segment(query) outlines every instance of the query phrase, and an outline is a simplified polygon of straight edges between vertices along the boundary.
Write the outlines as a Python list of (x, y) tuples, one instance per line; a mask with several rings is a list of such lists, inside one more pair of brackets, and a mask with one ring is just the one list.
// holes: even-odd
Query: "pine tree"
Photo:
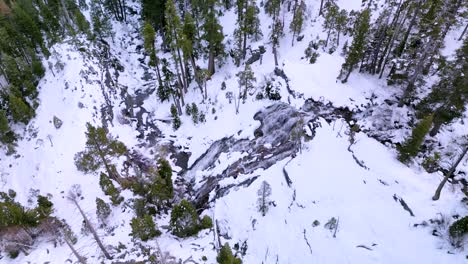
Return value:
[(239, 91), (239, 96), (237, 101), (236, 112), (237, 114), (239, 111), (239, 107), (240, 103), (239, 101), (241, 98), (244, 102), (247, 98), (247, 94), (250, 90), (254, 89), (254, 87), (256, 80), (255, 76), (249, 64), (246, 64), (244, 70), (235, 75), (238, 77)]
[(101, 188), (105, 195), (108, 195), (113, 205), (117, 205), (121, 203), (124, 199), (124, 198), (120, 196), (120, 192), (115, 186), (112, 181), (105, 173), (101, 173), (100, 175), (100, 179), (99, 183)]
[(182, 107), (184, 104), (184, 90), (186, 93), (188, 86), (188, 80), (183, 62), (183, 58), (181, 53), (181, 49), (186, 38), (183, 33), (183, 29), (181, 20), (176, 8), (173, 0), (167, 0), (166, 4), (165, 13), (166, 27), (165, 25), (166, 35), (167, 39), (172, 52), (172, 57), (175, 65), (178, 81), (179, 92), (178, 94), (181, 101)]
[(237, 21), (237, 27), (234, 33), (235, 37), (236, 52), (235, 57), (236, 65), (239, 66), (241, 59), (245, 59), (247, 47), (247, 39), (252, 39), (255, 41), (259, 40), (262, 35), (260, 28), (260, 23), (258, 18), (259, 10), (256, 4), (255, 0), (237, 0), (237, 12), (238, 16)]
[(7, 143), (11, 143), (14, 141), (14, 137), (12, 138), (10, 138), (12, 132), (11, 131), (6, 113), (4, 110), (0, 110), (0, 142)]
[(370, 25), (370, 10), (366, 8), (359, 16), (355, 29), (356, 33), (355, 34), (344, 64), (342, 65), (342, 69), (339, 77), (342, 81), (342, 83), (346, 83), (351, 73), (362, 58), (364, 54), (365, 48), (367, 35)]
[(91, 18), (93, 29), (93, 33), (99, 37), (101, 39), (103, 39), (109, 37), (113, 37), (112, 29), (112, 25), (108, 16), (104, 11), (102, 6), (99, 1), (100, 0), (91, 0), (91, 9), (90, 7), (91, 13)]
[(104, 7), (112, 13), (117, 21), (121, 21), (121, 22), (126, 20), (126, 13), (125, 8), (126, 10), (126, 4), (125, 0), (104, 0)]
[(187, 12), (184, 17), (183, 26), (182, 30), (184, 38), (182, 42), (182, 49), (184, 56), (184, 61), (186, 65), (188, 60), (192, 67), (197, 85), (199, 86), (202, 96), (203, 94), (203, 88), (202, 84), (203, 80), (201, 78), (200, 70), (195, 61), (195, 54), (196, 52), (194, 47), (198, 45), (198, 40), (196, 37), (197, 31), (193, 17)]
[(115, 157), (119, 157), (127, 154), (127, 149), (125, 145), (110, 135), (104, 127), (95, 127), (88, 123), (86, 124), (87, 130), (85, 133), (87, 138), (85, 150), (75, 154), (75, 164), (80, 171), (87, 173), (95, 171), (102, 167), (104, 167), (109, 177), (118, 182), (120, 181), (120, 177), (115, 167), (112, 163), (111, 159)]
[(154, 27), (156, 31), (160, 31), (162, 32), (166, 24), (164, 13), (166, 4), (166, 0), (142, 0), (142, 13), (141, 11), (142, 16), (145, 21), (149, 21)]
[(404, 74), (409, 77), (405, 81), (405, 89), (403, 95), (400, 99), (399, 107), (410, 102), (417, 86), (424, 83), (423, 76), (428, 74), (431, 67), (432, 67), (434, 58), (438, 55), (441, 47), (448, 32), (456, 20), (457, 13), (461, 6), (461, 1), (455, 0), (433, 0), (425, 2), (422, 7), (423, 11), (419, 23), (419, 31), (416, 39), (420, 44), (415, 47), (411, 57), (407, 64)]
[(270, 203), (270, 197), (272, 192), (271, 187), (266, 181), (263, 181), (260, 186), (259, 190), (257, 191), (258, 197), (257, 202), (257, 206), (260, 213), (262, 213), (262, 216), (265, 216), (269, 209)]
[(156, 33), (154, 29), (151, 25), (150, 23), (146, 22), (143, 29), (144, 45), (145, 51), (149, 54), (150, 58), (150, 65), (154, 66), (155, 67), (158, 80), (158, 85), (159, 83), (158, 89), (163, 86), (163, 83), (159, 67), (159, 58), (156, 53), (157, 53), (155, 46), (156, 40)]
[(157, 236), (161, 235), (161, 231), (160, 231), (156, 229), (156, 225), (150, 215), (145, 215), (142, 217), (136, 217), (132, 218), (130, 225), (132, 230), (131, 235), (136, 238), (138, 238), (143, 241), (148, 241), (148, 240)]
[(104, 224), (111, 213), (112, 212), (110, 206), (103, 200), (97, 197), (96, 200), (96, 214), (99, 221)]
[(171, 115), (173, 119), (173, 121), (172, 125), (174, 130), (177, 130), (181, 125), (181, 120), (180, 120), (178, 112), (176, 106), (173, 104), (172, 104), (170, 109)]
[(230, 247), (228, 243), (225, 243), (223, 247), (220, 250), (216, 259), (219, 264), (242, 264), (242, 261), (234, 256)]
[(304, 1), (300, 0), (300, 4), (297, 0), (295, 2), (294, 11), (294, 15), (292, 21), (290, 25), (290, 29), (293, 34), (292, 37), (292, 46), (294, 45), (294, 41), (295, 37), (299, 35), (302, 31), (303, 29), (303, 25), (305, 18), (306, 6)]
[(412, 131), (411, 137), (406, 140), (401, 146), (398, 150), (399, 150), (399, 154), (398, 159), (402, 162), (406, 163), (413, 157), (415, 157), (418, 153), (421, 145), (424, 141), (424, 139), (431, 127), (434, 115), (435, 114), (430, 114), (423, 119), (416, 125)]
[(9, 94), (8, 103), (9, 108), (13, 121), (22, 123), (27, 124), (31, 118), (33, 118), (35, 114), (34, 111), (23, 99), (12, 93)]
[(224, 41), (223, 29), (218, 20), (216, 13), (215, 6), (215, 0), (208, 0), (207, 3), (209, 7), (205, 19), (203, 26), (203, 32), (202, 38), (209, 44), (207, 45), (209, 62), (208, 60), (208, 70), (211, 76), (215, 73), (215, 59), (219, 56), (224, 55), (224, 50), (223, 39)]
[(171, 213), (170, 225), (173, 234), (179, 237), (186, 237), (194, 235), (200, 230), (200, 221), (194, 207), (191, 203), (186, 200), (182, 200), (179, 205), (175, 205)]
[(153, 179), (153, 182), (150, 187), (149, 194), (153, 198), (153, 201), (157, 203), (160, 208), (168, 201), (174, 197), (174, 189), (172, 179), (172, 169), (168, 161), (164, 159), (159, 159), (158, 163), (158, 167)]
[(430, 136), (435, 136), (438, 132), (442, 125), (450, 123), (454, 119), (462, 116), (466, 109), (466, 106), (468, 102), (468, 63), (466, 59), (468, 56), (468, 40), (465, 40), (461, 48), (457, 50), (455, 60), (448, 63), (439, 74), (440, 80), (434, 84), (428, 97), (424, 98), (417, 108), (420, 117), (426, 112), (434, 111), (433, 128), (430, 132)]
[(332, 35), (337, 26), (338, 19), (339, 13), (339, 8), (337, 4), (333, 1), (329, 2), (326, 2), (324, 10), (325, 11), (323, 28), (327, 31), (327, 37), (325, 43), (325, 47), (327, 47), (329, 43), (330, 38)]
[(284, 26), (280, 18), (281, 4), (281, 0), (269, 0), (265, 2), (265, 12), (271, 16), (272, 20), (271, 31), (269, 36), (272, 46), (272, 52), (274, 57), (275, 67), (279, 66), (278, 65), (278, 56), (277, 51), (280, 42), (280, 38), (284, 36), (283, 27)]

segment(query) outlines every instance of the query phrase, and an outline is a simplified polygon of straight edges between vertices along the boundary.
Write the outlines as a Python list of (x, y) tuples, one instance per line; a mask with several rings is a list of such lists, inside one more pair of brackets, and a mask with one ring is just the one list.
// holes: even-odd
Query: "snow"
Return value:
[[(357, 165), (350, 154), (346, 149), (349, 143), (346, 137), (339, 137), (342, 120), (335, 124), (328, 124), (322, 121), (316, 136), (303, 153), (287, 165), (287, 170), (294, 185), (289, 189), (282, 175), (281, 169), (285, 162), (281, 162), (261, 173), (260, 179), (250, 186), (222, 198), (216, 202), (215, 212), (216, 220), (224, 219), (228, 224), (232, 243), (241, 243), (247, 239), (249, 248), (244, 259), (244, 263), (254, 263), (261, 260), (268, 263), (353, 263), (358, 260), (363, 263), (461, 263), (465, 257), (460, 255), (450, 255), (434, 249), (442, 245), (440, 239), (430, 236), (428, 230), (411, 227), (415, 223), (419, 223), (432, 217), (446, 208), (456, 209), (453, 205), (462, 197), (458, 195), (450, 196), (436, 203), (430, 200), (434, 187), (438, 180), (427, 173), (416, 173), (397, 162), (384, 146), (362, 134), (358, 134), (358, 142), (354, 147), (359, 158), (363, 159), (370, 170), (366, 170)], [(272, 188), (272, 199), (276, 204), (263, 218), (256, 208), (256, 192), (262, 180), (269, 182)], [(415, 214), (413, 218), (391, 197), (395, 194), (403, 197)], [(332, 231), (326, 229), (322, 226), (332, 217), (340, 219), (335, 239)], [(303, 238), (304, 230), (312, 249), (310, 253), (306, 242)], [(372, 252), (355, 246), (364, 245), (370, 247)], [(314, 228), (312, 224), (317, 219), (321, 224)], [(388, 186), (381, 184), (378, 180), (386, 182)]]
[[(220, 223), (221, 232), (231, 239), (222, 238), (222, 243), (227, 242), (232, 245), (246, 241), (248, 247), (242, 263), (464, 263), (466, 252), (454, 251), (445, 239), (431, 235), (432, 228), (412, 226), (438, 216), (467, 215), (468, 209), (458, 204), (464, 194), (447, 186), (438, 202), (430, 200), (442, 176), (440, 172), (429, 174), (414, 166), (408, 167), (396, 161), (396, 151), (361, 133), (356, 134), (356, 143), (351, 147), (356, 157), (364, 163), (368, 170), (358, 165), (349, 151), (348, 127), (342, 119), (329, 124), (321, 118), (321, 127), (312, 141), (304, 143), (304, 150), (288, 163), (289, 159), (281, 161), (266, 170), (258, 170), (251, 174), (221, 181), (221, 186), (240, 182), (254, 176), (261, 176), (249, 186), (234, 188), (225, 196), (210, 204), (210, 208), (202, 212)], [(63, 70), (46, 71), (46, 76), (40, 81), (40, 104), (35, 117), (16, 147), (19, 157), (0, 154), (0, 180), (1, 192), (12, 188), (18, 193), (17, 200), (26, 205), (31, 188), (40, 190), (40, 194), (51, 194), (56, 216), (67, 221), (79, 238), (77, 247), (88, 259), (89, 263), (105, 262), (91, 237), (80, 234), (82, 218), (66, 197), (67, 191), (74, 184), (81, 184), (84, 198), (80, 203), (93, 222), (97, 223), (95, 212), (95, 197), (109, 201), (100, 189), (98, 175), (79, 173), (74, 164), (74, 154), (84, 149), (86, 122), (101, 126), (100, 108), (106, 102), (100, 86), (101, 74), (98, 61), (81, 53), (70, 42), (54, 45), (53, 56), (43, 65), (61, 60), (65, 66)], [(333, 54), (321, 51), (316, 64), (310, 64), (301, 59), (310, 40), (323, 35), (320, 18), (313, 22), (317, 15), (320, 0), (307, 1), (310, 13), (304, 32), (304, 39), (291, 47), (291, 37), (289, 33), (282, 39), (278, 51), (280, 63), (289, 79), (291, 88), (304, 96), (293, 99), (283, 85), (281, 100), (299, 108), (307, 98), (332, 102), (334, 106), (346, 106), (353, 109), (368, 104), (372, 95), (379, 97), (379, 103), (397, 92), (375, 77), (354, 73), (346, 84), (335, 81), (344, 60), (339, 54), (340, 48)], [(225, 96), (228, 91), (238, 94), (237, 73), (243, 66), (237, 67), (228, 59), (208, 83), (208, 100), (204, 102), (197, 88), (192, 85), (185, 99), (187, 103), (195, 102), (206, 115), (207, 123), (193, 124), (189, 116), (183, 115), (181, 128), (174, 132), (170, 124), (156, 122), (164, 136), (163, 143), (170, 141), (190, 153), (189, 166), (216, 141), (224, 137), (254, 138), (254, 131), (260, 124), (252, 118), (256, 112), (273, 103), (267, 100), (258, 101), (251, 97), (240, 108), (240, 114), (235, 113), (234, 103), (229, 103)], [(131, 17), (128, 24), (114, 24), (116, 34), (110, 51), (125, 68), (119, 75), (118, 84), (127, 87), (130, 95), (152, 83), (141, 79), (144, 73), (143, 65), (137, 60), (143, 56), (135, 51), (141, 40), (129, 41), (138, 35), (138, 20)], [(169, 220), (166, 214), (154, 219), (163, 232), (162, 237), (145, 243), (153, 250), (158, 247), (183, 261), (191, 257), (200, 264), (202, 256), (208, 257), (207, 263), (215, 263), (216, 256), (214, 230), (204, 230), (192, 238), (178, 239), (165, 230)], [(129, 223), (134, 214), (127, 204), (114, 208), (108, 224), (116, 228), (112, 231), (98, 230), (106, 245), (118, 246), (119, 242), (130, 248), (136, 247), (131, 237)], [(0, 263), (65, 263), (66, 259), (76, 259), (64, 244), (56, 248), (45, 239), (28, 255), (21, 254), (15, 261), (4, 256)], [(151, 159), (155, 156), (150, 152), (158, 148), (143, 148), (134, 123), (121, 125), (116, 118), (109, 130), (129, 147), (139, 150)], [(264, 39), (252, 44), (252, 48), (263, 44), (267, 50), (260, 65), (257, 61), (252, 67), (259, 84), (274, 71), (274, 63), (268, 38), (268, 23), (262, 23)], [(189, 175), (199, 182), (209, 175), (217, 175), (234, 162), (247, 155), (239, 151), (220, 155), (212, 168)], [(170, 102), (160, 103), (154, 93), (143, 104), (149, 119), (169, 119)], [(257, 209), (257, 190), (264, 179), (273, 187), (271, 199), (275, 204), (263, 218)], [(444, 146), (449, 146), (453, 138), (468, 134), (468, 127), (461, 120), (441, 132), (438, 138)], [(229, 40), (235, 27), (236, 14), (231, 10), (220, 19)], [(448, 33), (444, 55), (451, 56), (460, 43), (455, 40), (460, 30)], [(339, 6), (348, 10), (361, 10), (361, 0), (339, 0)], [(336, 235), (323, 227), (332, 216), (340, 220)], [(115, 117), (121, 116), (122, 106), (117, 94), (110, 93), (115, 106), (113, 112)], [(394, 109), (390, 121), (404, 120), (407, 113), (405, 109)], [(370, 128), (382, 118), (376, 113), (374, 119), (358, 120), (360, 126)], [(415, 214), (414, 218), (394, 199), (394, 195), (404, 200)], [(286, 183), (282, 171), (284, 165), (293, 183), (290, 188)], [(59, 130), (53, 126), (52, 119), (54, 115), (64, 122)], [(134, 197), (127, 189), (121, 193), (127, 200)], [(125, 259), (143, 259), (134, 253), (129, 253)], [(95, 48), (85, 40), (80, 38), (84, 47)], [(270, 21), (263, 12), (262, 7), (260, 21)], [(459, 169), (467, 171), (468, 165), (465, 161)], [(224, 80), (227, 88), (224, 92), (219, 88)], [(96, 75), (85, 71), (90, 67), (96, 70)], [(314, 220), (318, 220), (321, 225), (313, 227)], [(291, 19), (290, 15), (285, 15), (286, 24)], [(200, 66), (207, 64), (200, 59)]]

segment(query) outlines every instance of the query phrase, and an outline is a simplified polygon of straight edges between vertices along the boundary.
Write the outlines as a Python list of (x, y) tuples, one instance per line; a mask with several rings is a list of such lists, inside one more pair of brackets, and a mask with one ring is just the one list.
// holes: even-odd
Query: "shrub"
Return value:
[(170, 109), (171, 115), (173, 119), (173, 123), (172, 125), (174, 130), (177, 130), (181, 125), (181, 121), (178, 115), (177, 109), (175, 105), (173, 104), (172, 104)]
[(421, 145), (424, 141), (425, 136), (429, 131), (431, 127), (434, 114), (430, 114), (422, 120), (413, 128), (412, 132), (411, 137), (406, 140), (399, 148), (399, 154), (398, 158), (401, 162), (405, 163), (409, 161), (413, 157), (415, 157), (418, 153)]
[(161, 102), (163, 102), (167, 100), (169, 100), (171, 91), (170, 90), (166, 85), (159, 85), (157, 91), (157, 95)]
[(8, 252), (8, 256), (12, 259), (14, 259), (18, 257), (19, 255), (19, 250), (15, 250)]
[(119, 194), (119, 192), (112, 182), (105, 173), (101, 173), (100, 178), (100, 186), (103, 191), (106, 195), (110, 196), (110, 199), (113, 205), (117, 205), (121, 203), (124, 199)]
[(151, 199), (156, 198), (158, 202), (172, 199), (174, 194), (172, 178), (172, 169), (168, 161), (164, 159), (159, 159), (158, 163), (157, 174), (152, 183), (150, 187), (149, 193), (151, 197)]
[(219, 253), (216, 259), (219, 264), (242, 264), (242, 261), (234, 256), (230, 247), (228, 243), (225, 243), (223, 247), (221, 248)]
[(191, 116), (192, 114), (192, 109), (191, 104), (186, 104), (186, 106), (185, 111), (186, 115)]
[(98, 218), (101, 223), (104, 223), (105, 221), (109, 216), (111, 212), (111, 209), (109, 205), (103, 200), (99, 198), (96, 198), (96, 214)]
[(179, 204), (174, 207), (171, 213), (170, 225), (172, 230), (173, 234), (179, 237), (186, 237), (194, 235), (198, 233), (199, 229), (199, 219), (194, 207), (191, 203), (186, 200), (182, 200)]
[(198, 119), (199, 111), (197, 105), (194, 103), (192, 103), (192, 119), (195, 125), (196, 124), (198, 123)]
[(201, 123), (205, 123), (206, 122), (206, 118), (205, 113), (201, 112), (199, 116), (199, 122)]
[(206, 215), (201, 219), (200, 228), (201, 229), (209, 229), (213, 227), (213, 222), (211, 218), (207, 215)]
[(273, 85), (274, 84), (270, 81), (267, 81), (265, 88), (265, 93), (267, 98), (274, 101), (282, 99), (281, 98), (281, 94), (280, 96), (279, 88)]
[(53, 204), (47, 197), (40, 195), (39, 195), (37, 199), (38, 205), (37, 210), (39, 214), (38, 214), (41, 219), (43, 219), (47, 217), (52, 213), (53, 209)]
[(468, 234), (468, 216), (466, 216), (454, 222), (449, 228), (449, 233), (452, 238), (461, 238), (466, 234)]
[(154, 237), (161, 235), (160, 231), (156, 229), (156, 226), (151, 216), (149, 215), (145, 215), (142, 217), (136, 217), (132, 219), (130, 224), (132, 230), (131, 234), (133, 237), (141, 239), (142, 241), (146, 241)]

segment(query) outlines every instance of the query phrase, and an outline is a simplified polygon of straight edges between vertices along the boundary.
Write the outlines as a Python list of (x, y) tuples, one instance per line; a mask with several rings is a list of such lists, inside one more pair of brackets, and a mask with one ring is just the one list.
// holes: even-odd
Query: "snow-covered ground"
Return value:
[[(433, 227), (415, 227), (414, 225), (442, 215), (450, 219), (452, 215), (466, 215), (468, 210), (458, 202), (464, 197), (460, 191), (447, 185), (440, 200), (435, 202), (430, 199), (442, 177), (441, 173), (429, 174), (415, 166), (407, 167), (396, 160), (396, 151), (361, 133), (356, 133), (356, 143), (351, 147), (355, 155), (368, 169), (359, 166), (349, 151), (348, 126), (341, 118), (329, 124), (322, 118), (314, 140), (304, 143), (304, 150), (287, 164), (288, 159), (279, 162), (268, 169), (222, 181), (221, 185), (238, 182), (254, 176), (260, 177), (249, 186), (231, 189), (227, 195), (211, 203), (210, 209), (203, 211), (219, 223), (222, 243), (248, 245), (242, 263), (466, 263), (466, 252), (453, 250), (446, 238), (432, 236)], [(101, 125), (101, 106), (106, 102), (99, 82), (103, 79), (97, 58), (91, 58), (71, 44), (55, 44), (53, 56), (43, 65), (56, 64), (58, 59), (65, 64), (63, 70), (48, 70), (39, 85), (41, 104), (23, 139), (18, 142), (17, 155), (10, 156), (0, 153), (0, 185), (2, 192), (13, 188), (17, 193), (17, 200), (26, 205), (31, 189), (37, 189), (42, 194), (51, 194), (56, 216), (65, 219), (79, 237), (77, 247), (90, 263), (101, 263), (100, 252), (91, 237), (80, 234), (82, 220), (78, 212), (65, 197), (72, 184), (81, 184), (84, 198), (80, 203), (92, 220), (97, 223), (95, 212), (95, 197), (109, 201), (100, 188), (98, 175), (84, 174), (76, 169), (73, 158), (76, 153), (84, 149), (86, 122)], [(352, 109), (368, 102), (373, 93), (382, 101), (395, 93), (376, 77), (354, 73), (346, 85), (336, 81), (343, 60), (338, 51), (331, 55), (322, 51), (315, 65), (301, 59), (309, 42), (317, 36), (324, 37), (320, 17), (314, 24), (310, 21), (316, 18), (320, 0), (306, 0), (310, 15), (304, 31), (305, 39), (291, 47), (291, 34), (286, 34), (279, 47), (279, 61), (289, 79), (291, 88), (304, 97), (291, 98), (283, 86), (281, 100), (299, 108), (307, 97), (331, 102), (336, 106), (347, 106)], [(205, 103), (194, 84), (185, 98), (188, 103), (195, 102), (206, 115), (207, 122), (194, 125), (188, 116), (182, 116), (182, 127), (174, 132), (170, 124), (157, 123), (166, 140), (172, 140), (192, 153), (189, 166), (216, 140), (233, 135), (237, 138), (254, 138), (253, 132), (260, 124), (252, 118), (255, 112), (273, 103), (267, 100), (258, 101), (251, 97), (240, 108), (240, 113), (236, 115), (234, 105), (229, 103), (225, 96), (227, 91), (238, 93), (236, 73), (240, 70), (229, 59), (208, 83), (208, 99)], [(130, 95), (148, 83), (142, 80), (144, 71), (138, 59), (144, 56), (136, 52), (136, 46), (142, 44), (141, 40), (129, 41), (138, 35), (136, 18), (131, 16), (128, 25), (115, 24), (115, 42), (109, 41), (112, 53), (126, 69), (119, 74), (118, 84), (127, 87)], [(195, 237), (179, 239), (163, 229), (163, 236), (146, 243), (153, 249), (157, 247), (184, 261), (190, 257), (199, 264), (203, 256), (207, 256), (209, 263), (216, 263), (214, 230), (204, 230)], [(113, 231), (99, 230), (105, 244), (117, 247), (122, 242), (129, 250), (136, 245), (131, 239), (129, 221), (134, 216), (132, 211), (122, 205), (114, 208), (108, 225), (117, 227)], [(16, 259), (2, 258), (0, 263), (65, 263), (66, 259), (76, 259), (65, 245), (56, 247), (45, 239), (26, 255), (22, 254)], [(117, 120), (123, 107), (117, 91), (110, 94), (115, 118), (109, 132), (116, 136), (130, 148), (135, 148), (152, 158), (148, 149), (141, 147), (135, 123), (123, 124)], [(267, 50), (262, 61), (252, 65), (259, 84), (264, 76), (272, 73), (274, 64), (267, 38), (251, 45), (265, 45)], [(257, 210), (257, 191), (263, 180), (271, 184), (273, 205), (264, 218)], [(154, 93), (145, 101), (144, 106), (152, 119), (169, 119), (169, 103), (160, 103)], [(220, 163), (211, 170), (196, 173), (197, 177), (220, 173), (230, 164), (242, 157), (243, 153), (235, 152), (219, 157)], [(229, 39), (234, 29), (235, 15), (231, 9), (220, 20)], [(342, 8), (359, 10), (362, 5), (360, 0), (341, 0), (337, 2)], [(455, 34), (449, 34), (444, 53), (451, 54), (460, 43), (454, 41)], [(460, 135), (468, 133), (466, 123), (457, 122), (453, 127)], [(270, 20), (261, 10), (261, 18), (264, 36), (268, 36), (267, 27)], [(323, 227), (333, 217), (339, 221), (335, 231)], [(293, 184), (289, 188), (283, 176), (283, 169), (285, 165)], [(52, 123), (54, 115), (63, 120), (63, 126), (57, 130)], [(155, 220), (161, 228), (168, 224), (167, 214)], [(129, 252), (125, 260), (142, 258)], [(405, 202), (415, 216), (403, 208), (401, 201)], [(226, 82), (227, 90), (220, 90), (222, 80)], [(122, 195), (129, 199), (133, 195), (126, 190)], [(450, 141), (449, 135), (443, 134), (444, 143)], [(466, 162), (461, 165), (461, 169), (468, 171)], [(86, 40), (82, 45), (93, 49)], [(321, 224), (315, 226), (315, 219)], [(89, 71), (91, 66), (95, 73)]]

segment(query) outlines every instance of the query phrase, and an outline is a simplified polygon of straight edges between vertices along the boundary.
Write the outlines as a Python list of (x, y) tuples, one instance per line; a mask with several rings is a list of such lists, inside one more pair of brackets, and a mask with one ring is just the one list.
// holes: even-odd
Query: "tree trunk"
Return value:
[(319, 16), (322, 16), (323, 14), (323, 8), (324, 0), (321, 0), (319, 12)]
[(162, 78), (160, 72), (159, 65), (159, 61), (160, 60), (156, 59), (155, 64), (157, 74), (158, 82), (159, 86), (163, 86), (163, 83)]
[(406, 103), (416, 87), (416, 82), (420, 76), (424, 68), (424, 64), (427, 59), (428, 56), (433, 53), (436, 47), (434, 39), (431, 39), (424, 50), (422, 55), (419, 59), (418, 62), (415, 67), (414, 70), (413, 74), (409, 77), (408, 84), (401, 99), (398, 105), (400, 107), (404, 105)]
[(456, 168), (463, 159), (466, 154), (468, 151), (468, 146), (466, 146), (464, 150), (457, 160), (446, 174), (436, 190), (436, 191), (432, 199), (433, 200), (435, 201), (439, 199), (440, 197), (441, 192), (445, 184), (454, 172)]
[(466, 32), (468, 27), (468, 23), (467, 23), (462, 33), (458, 39), (458, 41), (461, 41), (463, 38)]
[(93, 145), (96, 147), (99, 158), (100, 157), (103, 164), (108, 174), (108, 177), (115, 180), (116, 181), (120, 184), (120, 177), (117, 173), (117, 172), (111, 169), (111, 166), (108, 162), (106, 158), (106, 156), (102, 149), (100, 145), (95, 138), (92, 138), (93, 142)]
[(215, 73), (215, 57), (214, 52), (211, 47), (210, 50), (209, 55), (208, 70), (211, 76), (212, 75)]
[(202, 95), (203, 95), (203, 91), (201, 75), (198, 69), (193, 55), (190, 56), (190, 61), (191, 65), (194, 70), (194, 72), (195, 80), (200, 90)]
[(112, 259), (112, 257), (107, 251), (99, 237), (96, 231), (86, 215), (78, 203), (78, 202), (75, 197), (72, 201), (78, 209), (84, 220), (87, 226), (89, 227), (92, 234), (98, 245), (103, 252), (106, 258), (108, 259)]
[(74, 247), (72, 243), (67, 239), (69, 238), (64, 238), (64, 240), (67, 245), (71, 250), (72, 252), (81, 264), (87, 264), (86, 259), (78, 253), (78, 252)]
[(407, 42), (411, 31), (413, 27), (416, 23), (417, 18), (419, 17), (419, 13), (421, 8), (421, 1), (418, 1), (418, 2), (407, 30), (404, 37), (402, 41), (398, 47), (396, 51), (396, 57), (401, 57), (402, 54), (406, 46), (406, 42)]
[(405, 23), (407, 19), (407, 16), (408, 12), (407, 12), (404, 17), (401, 23), (399, 23), (397, 27), (390, 40), (386, 46), (382, 55), (379, 61), (377, 68), (380, 72), (379, 77), (379, 79), (382, 78), (386, 66), (388, 62), (388, 58), (395, 42), (399, 34), (402, 27)]
[(174, 61), (176, 65), (175, 69), (176, 69), (177, 81), (177, 86), (179, 90), (179, 98), (181, 99), (181, 103), (183, 107), (185, 105), (184, 100), (183, 85), (179, 70), (179, 67), (177, 65), (178, 64), (177, 59), (175, 53), (173, 56)]
[(63, 11), (64, 15), (65, 13), (65, 17), (67, 21), (67, 22), (72, 29), (75, 30), (67, 8), (65, 2), (65, 0), (60, 0), (60, 3), (62, 7)]
[(275, 69), (278, 65), (277, 51), (276, 44), (273, 44), (272, 50), (274, 57), (275, 67)]
[(173, 98), (174, 104), (176, 107), (178, 111), (178, 114), (181, 115), (182, 115), (182, 111), (179, 101), (176, 97), (174, 93), (171, 93)]
[(342, 80), (342, 83), (346, 83), (347, 82), (350, 75), (354, 66), (355, 65), (348, 67), (347, 73), (345, 77), (346, 78)]
[(242, 55), (242, 59), (244, 59), (245, 61), (246, 53), (246, 48), (247, 38), (247, 34), (244, 30), (243, 37), (243, 42)]
[(180, 68), (182, 80), (183, 90), (185, 93), (189, 90), (187, 90), (188, 86), (185, 72), (184, 71), (184, 67), (182, 61), (181, 53), (179, 48), (176, 48), (177, 56), (178, 59), (177, 60)]
[(330, 34), (331, 36), (332, 27), (330, 27), (328, 31), (326, 40), (325, 47), (327, 47), (329, 42)]

